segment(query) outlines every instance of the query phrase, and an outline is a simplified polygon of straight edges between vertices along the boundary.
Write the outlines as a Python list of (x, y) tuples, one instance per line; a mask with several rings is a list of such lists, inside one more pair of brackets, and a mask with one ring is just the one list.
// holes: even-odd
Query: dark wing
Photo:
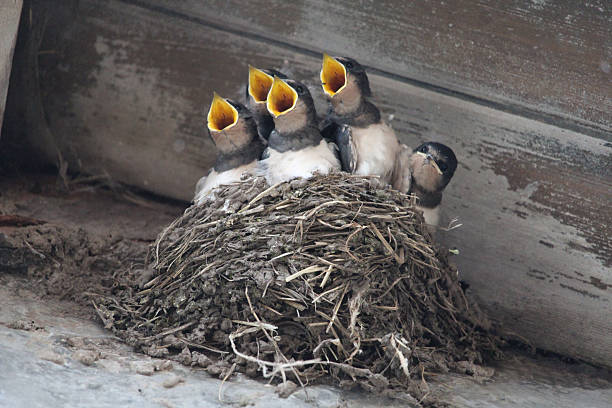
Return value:
[(263, 140), (265, 144), (267, 144), (271, 132), (274, 130), (275, 126), (273, 118), (269, 115), (261, 114), (257, 114), (256, 117), (258, 134)]
[(266, 147), (262, 154), (261, 159), (259, 160), (264, 160), (269, 158), (270, 157), (270, 153), (269, 149), (271, 148), (267, 147)]
[(319, 126), (322, 137), (328, 142), (336, 143), (336, 134), (338, 129), (341, 125), (328, 117), (321, 121)]
[(353, 141), (352, 134), (352, 130), (349, 125), (343, 124), (345, 125), (337, 125), (334, 132), (335, 136), (334, 139), (340, 153), (340, 159), (343, 171), (350, 173), (353, 173), (356, 169), (358, 158), (358, 153)]

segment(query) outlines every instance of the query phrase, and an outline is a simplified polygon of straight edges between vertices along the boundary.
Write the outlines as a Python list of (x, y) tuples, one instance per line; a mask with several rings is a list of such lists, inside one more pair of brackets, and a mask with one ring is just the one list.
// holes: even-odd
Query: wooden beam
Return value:
[(307, 0), (296, 2), (277, 0), (258, 0), (246, 2), (237, 0), (214, 0), (203, 3), (197, 0), (123, 0), (213, 27), (219, 27), (309, 52), (322, 52), (350, 56), (386, 75), (483, 103), (511, 112), (534, 116), (559, 126), (610, 139), (612, 124), (612, 27), (610, 23), (611, 3), (605, 0), (597, 0), (586, 3), (573, 1), (488, 0), (422, 1), (384, 0), (373, 2)]

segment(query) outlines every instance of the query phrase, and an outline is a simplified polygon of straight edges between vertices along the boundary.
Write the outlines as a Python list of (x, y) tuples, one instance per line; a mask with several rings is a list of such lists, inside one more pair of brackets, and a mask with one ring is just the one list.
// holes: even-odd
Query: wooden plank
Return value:
[(606, 0), (595, 0), (590, 2), (533, 0), (496, 0), (416, 1), (384, 0), (372, 2), (309, 0), (289, 2), (281, 0), (264, 0), (244, 2), (237, 0), (214, 0), (206, 2), (195, 0), (138, 0), (140, 5), (161, 9), (170, 14), (180, 13), (185, 18), (197, 18), (200, 23), (253, 34), (280, 43), (308, 50), (351, 56), (367, 65), (402, 78), (417, 81), (499, 103), (506, 109), (525, 113), (540, 112), (540, 118), (587, 132), (593, 127), (609, 132), (612, 125), (612, 3)]
[(10, 2), (3, 2), (0, 6), (0, 128), (2, 128), (6, 98), (9, 85), (9, 81), (12, 63), (13, 54), (22, 6), (22, 0), (17, 0)]
[[(424, 140), (438, 140), (454, 147), (461, 165), (445, 196), (446, 219), (458, 217), (465, 226), (443, 235), (444, 242), (461, 250), (457, 259), (460, 271), (487, 310), (507, 328), (542, 348), (612, 367), (612, 250), (609, 238), (612, 234), (612, 145), (598, 139), (376, 75), (370, 75), (376, 100), (404, 143), (412, 145)], [(214, 89), (229, 97), (240, 98), (248, 64), (281, 68), (310, 84), (320, 112), (325, 107), (317, 77), (320, 59), (268, 43), (115, 1), (83, 0), (77, 17), (53, 46), (58, 53), (41, 56), (42, 92), (46, 115), (61, 151), (71, 164), (91, 173), (104, 171), (120, 181), (175, 198), (190, 199), (195, 182), (212, 162), (214, 151), (204, 135), (203, 116)]]

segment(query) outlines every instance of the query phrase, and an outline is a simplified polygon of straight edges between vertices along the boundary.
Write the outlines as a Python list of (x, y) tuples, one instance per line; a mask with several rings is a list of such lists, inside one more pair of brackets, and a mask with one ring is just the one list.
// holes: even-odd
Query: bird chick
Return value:
[(273, 82), (275, 76), (285, 80), (288, 77), (282, 73), (273, 69), (259, 69), (249, 65), (249, 77), (246, 89), (246, 106), (252, 113), (256, 122), (259, 135), (266, 144), (272, 130), (274, 129), (274, 121), (267, 108), (266, 103), (267, 97)]
[(215, 199), (212, 190), (216, 187), (240, 181), (244, 174), (254, 174), (257, 167), (257, 163), (265, 147), (258, 136), (255, 120), (249, 110), (243, 105), (229, 99), (222, 98), (215, 92), (207, 117), (207, 125), (209, 134), (218, 150), (218, 153), (215, 164), (207, 176), (202, 177), (196, 185), (194, 202), (197, 206), (208, 199)]
[(369, 82), (365, 69), (355, 60), (345, 57), (334, 57), (324, 54), (320, 78), (324, 92), (330, 101), (331, 109), (327, 116), (322, 132), (327, 137), (335, 141), (339, 149), (343, 170), (357, 175), (376, 175), (389, 184), (393, 183), (396, 158), (400, 151), (400, 145), (392, 128), (382, 122), (380, 112), (376, 106), (368, 100), (371, 95)]
[(435, 142), (426, 142), (414, 149), (408, 157), (408, 148), (404, 149), (398, 161), (398, 166), (403, 167), (402, 174), (406, 177), (410, 177), (408, 184), (409, 193), (416, 195), (417, 199), (416, 207), (423, 212), (425, 222), (430, 225), (437, 226), (439, 222), (439, 214), (443, 191), (452, 178), (457, 167), (457, 160), (453, 151), (446, 145)]
[(267, 109), (274, 119), (274, 129), (270, 134), (267, 147), (259, 166), (259, 172), (264, 175), (270, 185), (296, 178), (310, 178), (316, 172), (326, 174), (333, 170), (340, 170), (340, 164), (333, 147), (323, 139), (318, 128), (314, 103), (307, 87), (297, 81), (288, 79), (284, 80), (276, 75), (266, 101)]

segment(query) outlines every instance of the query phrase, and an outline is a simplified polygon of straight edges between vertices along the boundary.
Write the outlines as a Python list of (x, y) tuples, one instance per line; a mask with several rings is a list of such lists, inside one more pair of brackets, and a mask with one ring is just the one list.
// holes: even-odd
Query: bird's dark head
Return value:
[(457, 167), (457, 160), (453, 151), (447, 146), (443, 144), (435, 142), (426, 142), (417, 147), (414, 151), (410, 159), (410, 169), (412, 173), (413, 181), (420, 188), (428, 192), (441, 192), (451, 180)]
[(229, 99), (223, 98), (215, 92), (213, 98), (207, 117), (207, 125), (210, 135), (218, 149), (221, 153), (226, 154), (239, 150), (252, 143), (254, 139), (258, 139), (256, 123), (250, 111), (244, 105)]
[(272, 86), (268, 94), (267, 101), (267, 109), (274, 119), (276, 129), (282, 133), (290, 133), (302, 129), (306, 126), (316, 124), (316, 113), (313, 100), (309, 90), (305, 85), (297, 81), (290, 79), (285, 79), (275, 76)]
[(324, 54), (322, 67), (320, 77), (324, 92), (329, 97), (336, 108), (341, 107), (348, 112), (349, 110), (358, 108), (364, 98), (371, 96), (371, 92), (368, 78), (364, 67), (353, 59), (346, 57), (334, 57)]

